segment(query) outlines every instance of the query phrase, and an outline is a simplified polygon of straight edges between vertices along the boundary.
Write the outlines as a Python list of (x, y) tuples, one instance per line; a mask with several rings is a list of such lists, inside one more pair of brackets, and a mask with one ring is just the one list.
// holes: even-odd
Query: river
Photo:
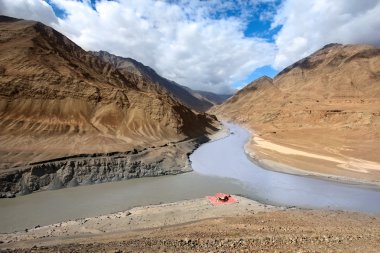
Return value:
[(233, 133), (226, 138), (204, 144), (197, 149), (190, 157), (194, 172), (173, 176), (133, 179), (122, 181), (39, 192), (11, 199), (0, 199), (0, 233), (13, 232), (40, 225), (45, 225), (67, 220), (100, 215), (129, 209), (133, 207), (202, 197), (219, 192), (227, 192), (233, 194), (239, 194), (269, 204), (310, 208), (323, 208), (380, 213), (380, 189), (363, 186), (347, 184), (301, 176), (297, 176), (265, 170), (255, 165), (246, 157), (243, 148), (249, 136), (246, 130), (236, 125), (227, 124)]
[(233, 134), (223, 139), (205, 144), (200, 147), (191, 155), (192, 167), (196, 172), (206, 175), (210, 175), (235, 179), (239, 180), (255, 199), (263, 202), (277, 205), (294, 206), (305, 208), (320, 208), (340, 210), (357, 211), (372, 213), (380, 213), (380, 188), (357, 184), (351, 184), (312, 177), (294, 175), (266, 170), (251, 162), (246, 155), (244, 151), (244, 145), (248, 140), (249, 136), (249, 132), (235, 124), (225, 123)]

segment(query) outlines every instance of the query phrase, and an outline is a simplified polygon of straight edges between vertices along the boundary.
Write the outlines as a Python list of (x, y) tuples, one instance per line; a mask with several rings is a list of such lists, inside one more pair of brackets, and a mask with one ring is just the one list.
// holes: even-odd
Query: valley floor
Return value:
[(205, 198), (184, 201), (166, 204), (134, 208), (127, 211), (95, 217), (75, 220), (32, 229), (28, 231), (0, 235), (0, 251), (5, 252), (261, 252), (297, 252), (376, 252), (380, 245), (380, 215), (374, 216), (364, 214), (322, 210), (306, 210), (268, 206), (259, 203), (239, 196), (235, 196), (239, 203), (228, 205), (214, 206)]
[[(326, 210), (310, 210), (270, 206), (239, 196), (233, 196), (239, 200), (236, 204), (213, 206), (206, 197), (202, 198), (171, 203), (139, 207), (124, 211), (111, 214), (68, 221), (18, 232), (6, 234), (0, 234), (0, 252), (377, 252), (380, 247), (380, 215)], [(226, 130), (210, 139), (217, 139), (226, 135)]]

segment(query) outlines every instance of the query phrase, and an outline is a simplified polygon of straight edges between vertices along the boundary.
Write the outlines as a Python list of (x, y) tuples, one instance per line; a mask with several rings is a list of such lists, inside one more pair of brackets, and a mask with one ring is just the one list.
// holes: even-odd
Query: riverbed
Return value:
[(207, 143), (199, 147), (190, 157), (194, 172), (171, 176), (148, 178), (132, 179), (124, 181), (76, 187), (50, 191), (45, 191), (10, 199), (0, 199), (0, 233), (17, 231), (33, 227), (38, 225), (42, 226), (62, 221), (94, 216), (125, 210), (135, 207), (198, 198), (220, 192), (243, 195), (249, 198), (265, 203), (283, 206), (295, 206), (305, 208), (319, 208), (380, 213), (380, 190), (363, 185), (353, 185), (332, 181), (286, 174), (263, 169), (251, 162), (244, 153), (244, 146), (250, 134), (244, 129), (235, 124), (226, 124), (233, 134), (221, 139)]

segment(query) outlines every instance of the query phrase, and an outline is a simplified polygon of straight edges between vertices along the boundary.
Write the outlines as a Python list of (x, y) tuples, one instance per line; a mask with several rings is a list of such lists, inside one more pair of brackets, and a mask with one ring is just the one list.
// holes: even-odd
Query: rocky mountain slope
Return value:
[[(147, 148), (167, 147), (167, 144), (200, 137), (215, 131), (216, 120), (206, 114), (197, 114), (174, 99), (164, 91), (144, 89), (140, 87), (150, 86), (150, 80), (143, 77), (137, 79), (132, 76), (124, 75), (112, 65), (85, 51), (57, 31), (39, 22), (20, 20), (2, 16), (0, 20), (0, 164), (2, 192), (17, 191), (25, 187), (33, 191), (55, 181), (59, 168), (62, 173), (56, 185), (67, 185), (72, 178), (73, 172), (79, 165), (63, 158), (68, 157), (88, 157), (85, 174), (103, 173), (107, 179), (111, 164), (118, 167), (119, 178), (127, 178), (129, 174), (123, 170), (129, 170), (132, 166), (122, 166), (118, 163), (107, 162), (108, 158), (112, 160), (106, 153), (131, 151), (134, 155)], [(153, 168), (159, 170), (159, 164), (172, 157), (159, 155), (155, 159)], [(191, 148), (183, 148), (184, 158)], [(141, 156), (136, 162), (141, 164), (145, 156)], [(23, 177), (25, 171), (29, 171), (28, 177)], [(93, 158), (93, 154), (103, 160)], [(170, 170), (175, 165), (165, 167)], [(14, 182), (19, 182), (16, 190)], [(183, 154), (177, 154), (180, 160)], [(36, 169), (32, 164), (39, 164)], [(55, 163), (56, 158), (62, 162)]]
[(155, 70), (131, 58), (126, 58), (114, 55), (104, 51), (100, 51), (98, 52), (91, 52), (105, 61), (110, 63), (123, 74), (126, 76), (130, 76), (137, 80), (144, 78), (150, 81), (150, 84), (155, 84), (147, 87), (139, 87), (139, 88), (148, 90), (157, 89), (161, 89), (165, 90), (182, 103), (188, 107), (200, 112), (204, 112), (211, 108), (213, 105), (220, 104), (227, 99), (231, 95), (221, 95), (210, 92), (196, 91), (184, 86), (180, 85), (157, 74)]
[(258, 160), (272, 168), (280, 168), (282, 164), (318, 174), (325, 174), (370, 180), (380, 180), (380, 49), (366, 45), (350, 45), (330, 44), (285, 69), (272, 79), (264, 76), (248, 85), (223, 104), (211, 110), (222, 118), (231, 119), (244, 124), (254, 131), (256, 135), (247, 146), (248, 152)]

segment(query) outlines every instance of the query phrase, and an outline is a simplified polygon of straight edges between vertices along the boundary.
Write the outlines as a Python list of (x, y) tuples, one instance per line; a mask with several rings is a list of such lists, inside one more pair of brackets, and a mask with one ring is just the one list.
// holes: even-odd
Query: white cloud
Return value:
[[(205, 1), (185, 0), (168, 1), (160, 0), (139, 0), (97, 1), (94, 10), (88, 0), (48, 0), (66, 13), (65, 18), (57, 18), (49, 4), (42, 0), (0, 0), (0, 13), (20, 18), (38, 20), (52, 26), (70, 38), (86, 50), (105, 50), (118, 55), (133, 58), (153, 68), (160, 74), (179, 83), (193, 88), (217, 92), (227, 92), (232, 90), (231, 85), (242, 81), (257, 68), (270, 64), (279, 70), (320, 48), (326, 44), (335, 42), (342, 43), (367, 43), (380, 46), (380, 0), (317, 0), (313, 1), (295, 0), (285, 0), (275, 15), (272, 10), (278, 4), (278, 0), (232, 0), (228, 1), (212, 0)], [(273, 20), (272, 27), (281, 27), (273, 44), (256, 37), (245, 37), (244, 32), (248, 20), (254, 16), (263, 21)], [(270, 8), (262, 9), (258, 6), (265, 2)], [(231, 12), (236, 13), (231, 18)]]
[[(165, 77), (192, 88), (220, 92), (230, 92), (232, 83), (242, 79), (252, 71), (258, 67), (269, 64), (273, 61), (274, 49), (273, 45), (257, 38), (245, 38), (243, 32), (245, 25), (243, 19), (229, 18), (221, 11), (228, 9), (228, 2), (214, 1), (205, 2), (197, 1), (182, 1), (178, 4), (172, 4), (162, 1), (147, 0), (111, 2), (107, 1), (97, 2), (95, 11), (84, 3), (65, 0), (52, 0), (55, 4), (65, 10), (68, 15), (66, 19), (60, 21), (58, 28), (81, 46), (88, 50), (106, 50), (114, 54), (131, 57), (152, 67)], [(221, 18), (209, 18), (218, 14)]]
[(49, 4), (42, 0), (0, 0), (0, 14), (10, 16), (12, 17), (39, 21), (47, 24), (51, 24), (57, 22), (58, 20), (56, 17), (52, 8)]
[(281, 25), (282, 27), (276, 38), (275, 42), (278, 50), (273, 66), (277, 69), (281, 69), (329, 43), (341, 43), (345, 44), (356, 43), (366, 43), (380, 46), (380, 0), (321, 0), (315, 1), (293, 0), (286, 0), (279, 10), (272, 25), (273, 27)]
[[(61, 0), (49, 0), (56, 6), (65, 11), (66, 16), (55, 25), (51, 19), (45, 21), (67, 36), (86, 50), (105, 50), (118, 55), (133, 58), (152, 67), (163, 76), (192, 88), (218, 92), (230, 92), (232, 83), (243, 79), (256, 68), (266, 65), (271, 64), (274, 58), (274, 45), (258, 38), (248, 38), (244, 36), (245, 19), (258, 3), (266, 0), (240, 1), (219, 1), (215, 0), (205, 1), (179, 0), (172, 4), (165, 1), (147, 0), (132, 1), (128, 0), (110, 1), (97, 1), (96, 10), (92, 9), (89, 1)], [(232, 10), (245, 10), (237, 17), (228, 17), (227, 13)], [(22, 3), (12, 3), (16, 0), (5, 0), (7, 6), (17, 6), (22, 9)], [(42, 10), (41, 0), (28, 0), (29, 4), (36, 1), (40, 4), (32, 12), (36, 13)], [(29, 14), (22, 13), (23, 17), (27, 18)]]

